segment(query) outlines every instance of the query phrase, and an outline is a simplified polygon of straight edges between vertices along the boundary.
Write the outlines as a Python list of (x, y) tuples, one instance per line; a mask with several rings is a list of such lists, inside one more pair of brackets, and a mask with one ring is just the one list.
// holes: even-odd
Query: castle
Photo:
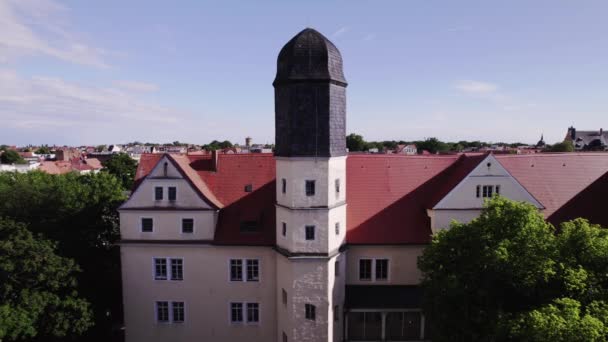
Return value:
[(122, 276), (127, 342), (142, 341), (408, 341), (431, 340), (432, 333), (421, 309), (417, 259), (435, 232), (449, 227), (450, 220), (469, 221), (479, 214), (485, 199), (496, 194), (535, 205), (549, 221), (555, 223), (581, 216), (608, 226), (608, 216), (598, 200), (608, 192), (608, 154), (590, 153), (515, 155), (470, 154), (429, 156), (348, 154), (345, 143), (347, 82), (343, 70), (341, 54), (332, 42), (313, 29), (305, 29), (293, 38), (279, 52), (275, 82), (276, 153), (191, 155), (185, 154), (142, 154), (132, 195), (120, 208)]

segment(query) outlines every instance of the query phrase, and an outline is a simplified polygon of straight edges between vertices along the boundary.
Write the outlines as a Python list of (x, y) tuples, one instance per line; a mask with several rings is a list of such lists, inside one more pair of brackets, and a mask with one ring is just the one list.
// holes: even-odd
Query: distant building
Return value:
[(572, 126), (568, 128), (568, 130), (564, 141), (570, 141), (573, 143), (575, 150), (580, 151), (603, 151), (608, 149), (608, 132), (604, 132), (602, 128), (596, 131), (578, 131)]
[(73, 148), (62, 148), (57, 150), (56, 149), (55, 156), (56, 160), (59, 161), (67, 161), (71, 160), (75, 158), (80, 158), (81, 154), (82, 154), (80, 150)]
[(403, 144), (399, 144), (395, 150), (394, 151), (395, 154), (416, 155), (414, 154), (417, 154), (417, 149), (416, 145), (412, 144), (407, 145)]
[(547, 145), (546, 144), (544, 141), (544, 136), (545, 135), (541, 134), (541, 137), (539, 141), (537, 142), (536, 147), (539, 148), (543, 148)]

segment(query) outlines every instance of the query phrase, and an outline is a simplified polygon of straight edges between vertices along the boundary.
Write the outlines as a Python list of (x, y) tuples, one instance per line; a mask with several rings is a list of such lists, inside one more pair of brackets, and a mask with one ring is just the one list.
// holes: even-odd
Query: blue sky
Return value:
[(0, 0), (0, 144), (94, 144), (138, 141), (205, 143), (213, 139), (243, 142), (247, 134), (260, 143), (274, 141), (274, 110), (272, 81), (275, 73), (277, 55), (283, 44), (306, 26), (314, 27), (333, 41), (342, 52), (348, 86), (347, 131), (362, 134), (367, 140), (392, 139), (414, 140), (432, 136), (445, 140), (520, 141), (534, 143), (543, 132), (547, 142), (561, 141), (569, 124), (581, 129), (608, 128), (608, 2), (604, 0), (568, 1), (345, 1), (164, 1)]

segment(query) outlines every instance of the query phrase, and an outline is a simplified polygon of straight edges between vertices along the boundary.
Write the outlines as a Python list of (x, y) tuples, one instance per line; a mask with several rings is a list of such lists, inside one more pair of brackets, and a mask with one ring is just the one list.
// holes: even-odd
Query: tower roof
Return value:
[(311, 28), (306, 28), (291, 39), (280, 51), (277, 62), (277, 73), (273, 84), (298, 82), (301, 81), (329, 81), (346, 86), (346, 81), (343, 74), (343, 65), (341, 55), (335, 45), (319, 32)]

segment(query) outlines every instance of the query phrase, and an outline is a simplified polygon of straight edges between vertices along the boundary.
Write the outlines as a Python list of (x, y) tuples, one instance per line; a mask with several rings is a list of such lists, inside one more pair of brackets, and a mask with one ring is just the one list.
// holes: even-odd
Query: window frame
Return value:
[[(261, 314), (261, 306), (260, 302), (246, 301), (241, 302), (237, 301), (230, 301), (228, 306), (229, 310), (229, 321), (231, 325), (260, 325), (262, 320), (261, 319), (262, 315)], [(257, 305), (257, 321), (249, 321), (249, 305)], [(239, 312), (241, 320), (239, 321), (233, 321), (233, 305), (240, 305), (240, 310), (235, 312)]]
[[(169, 280), (169, 268), (167, 264), (167, 258), (163, 257), (153, 257), (153, 261), (152, 265), (153, 269), (153, 280), (164, 281)], [(160, 260), (164, 261), (164, 274), (165, 272), (164, 278), (161, 278), (157, 277), (157, 261), (161, 261)]]
[(316, 180), (305, 180), (305, 194), (308, 198), (309, 197), (315, 196), (316, 192)]
[[(181, 282), (185, 280), (185, 263), (183, 257), (166, 257), (152, 256), (152, 277), (154, 281), (164, 281)], [(165, 263), (166, 279), (160, 279), (156, 277), (156, 260), (162, 260), (165, 259)], [(175, 279), (173, 273), (172, 260), (181, 260), (181, 279)]]
[[(170, 301), (166, 300), (157, 300), (155, 301), (154, 302), (154, 309), (155, 323), (158, 324), (171, 324), (171, 312)], [(159, 304), (162, 303), (166, 303), (167, 307), (167, 320), (160, 320), (159, 317), (160, 317), (159, 312)]]
[[(245, 281), (248, 282), (260, 282), (260, 260), (257, 258), (248, 258), (243, 260), (245, 260)], [(252, 274), (254, 269), (255, 271), (256, 277), (252, 277), (250, 280), (249, 274), (250, 266), (250, 261), (252, 264)], [(253, 268), (253, 267), (255, 263), (255, 268)]]
[[(305, 240), (308, 241), (315, 241), (316, 239), (316, 234), (315, 229), (316, 231), (316, 226), (314, 225), (305, 225)], [(309, 233), (311, 233), (312, 238), (309, 238)]]
[[(139, 227), (140, 233), (154, 233), (154, 218), (152, 217), (144, 216), (140, 216), (139, 221)], [(150, 231), (144, 231), (144, 225), (143, 220), (145, 219), (150, 219), (152, 223), (152, 226)]]
[[(184, 324), (186, 321), (186, 306), (185, 301), (171, 301), (170, 303), (171, 323), (174, 324)], [(180, 304), (181, 302), (182, 310), (182, 320), (178, 321), (175, 320), (175, 304)]]
[[(391, 258), (384, 256), (382, 257), (362, 257), (358, 259), (358, 280), (361, 282), (377, 282), (386, 283), (390, 282), (391, 276), (390, 268), (391, 262)], [(386, 260), (387, 264), (386, 271), (386, 275), (387, 275), (385, 279), (378, 279), (376, 275), (377, 269), (377, 260)], [(371, 262), (370, 273), (370, 279), (361, 279), (361, 261), (368, 260)]]
[[(170, 269), (170, 274), (169, 276), (171, 281), (184, 281), (184, 262), (183, 258), (171, 257), (173, 258), (169, 258), (168, 257), (169, 261), (168, 265)], [(179, 275), (182, 275), (179, 279), (175, 277), (174, 278), (173, 265), (173, 261), (179, 261), (180, 263), (180, 268), (181, 270)]]
[[(244, 324), (245, 320), (243, 309), (245, 307), (244, 302), (229, 302), (229, 320), (230, 324)], [(233, 315), (233, 305), (240, 305), (240, 310), (234, 312), (240, 312), (240, 320), (233, 320), (234, 316)]]
[[(170, 202), (176, 202), (177, 200), (177, 186), (173, 185), (175, 186), (168, 186), (167, 189), (167, 200)], [(173, 200), (171, 197), (172, 191), (171, 191), (173, 188)]]
[[(164, 199), (164, 187), (162, 186), (154, 186), (153, 197), (155, 202), (163, 201)], [(160, 198), (158, 198), (158, 194), (157, 192), (159, 188), (160, 190)]]
[(336, 195), (339, 195), (340, 193), (341, 187), (341, 183), (340, 178), (336, 178), (335, 181), (335, 189)]
[[(181, 217), (180, 220), (181, 227), (180, 228), (180, 233), (183, 234), (187, 235), (191, 235), (195, 233), (195, 218), (193, 217)], [(184, 220), (192, 220), (192, 231), (190, 232), (184, 232)]]
[[(262, 265), (260, 258), (228, 258), (228, 281), (232, 283), (235, 282), (260, 283), (262, 280)], [(249, 261), (255, 261), (257, 264), (257, 280), (249, 279), (248, 265)], [(233, 280), (232, 275), (232, 261), (240, 261), (240, 271), (241, 279)]]
[(316, 306), (313, 304), (309, 303), (305, 303), (305, 319), (308, 320), (315, 321), (316, 323)]
[(282, 194), (286, 194), (287, 188), (287, 182), (285, 178), (282, 178), (281, 182), (281, 186)]

